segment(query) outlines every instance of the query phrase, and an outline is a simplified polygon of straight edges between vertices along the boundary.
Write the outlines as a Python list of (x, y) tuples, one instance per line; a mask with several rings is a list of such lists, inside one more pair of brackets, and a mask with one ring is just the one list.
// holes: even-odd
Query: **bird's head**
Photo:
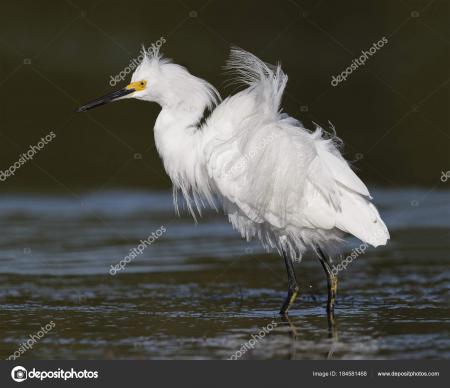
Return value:
[(96, 107), (115, 101), (128, 98), (133, 98), (157, 103), (163, 107), (173, 107), (189, 109), (193, 107), (197, 108), (212, 107), (220, 98), (217, 90), (205, 81), (190, 74), (188, 70), (182, 66), (173, 63), (168, 59), (162, 57), (157, 50), (148, 51), (143, 50), (141, 54), (143, 58), (132, 75), (130, 83), (123, 88), (109, 93), (78, 108), (77, 112), (83, 112)]

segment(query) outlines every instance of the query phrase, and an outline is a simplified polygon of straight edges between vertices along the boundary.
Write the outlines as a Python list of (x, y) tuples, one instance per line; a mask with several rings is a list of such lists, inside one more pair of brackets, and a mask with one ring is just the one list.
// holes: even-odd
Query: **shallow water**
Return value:
[[(330, 339), (325, 315), (326, 285), (321, 266), (315, 258), (307, 256), (296, 267), (302, 293), (290, 315), (290, 322), (282, 321), (277, 314), (286, 292), (286, 277), (282, 259), (274, 254), (264, 254), (258, 245), (245, 243), (221, 216), (210, 211), (196, 226), (188, 216), (176, 218), (169, 193), (119, 191), (87, 194), (77, 198), (47, 195), (4, 195), (0, 200), (0, 357), (5, 358), (18, 349), (21, 343), (52, 320), (56, 326), (21, 357), (39, 359), (161, 358), (218, 359), (228, 358), (274, 320), (274, 327), (241, 356), (246, 359), (387, 359), (450, 358), (450, 217), (449, 192), (433, 190), (384, 190), (374, 191), (375, 200), (391, 232), (392, 239), (386, 247), (367, 250), (341, 271), (336, 310), (336, 333)], [(162, 225), (166, 231), (114, 276), (110, 275), (111, 265), (115, 265)], [(349, 241), (348, 252), (360, 244), (356, 241)]]

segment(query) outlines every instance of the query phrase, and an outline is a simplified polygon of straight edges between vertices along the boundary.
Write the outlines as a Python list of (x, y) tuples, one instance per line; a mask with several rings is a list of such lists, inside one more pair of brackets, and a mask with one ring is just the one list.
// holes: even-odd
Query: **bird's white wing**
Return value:
[(280, 230), (280, 234), (300, 234), (302, 239), (306, 241), (311, 231), (325, 231), (337, 228), (373, 245), (384, 244), (389, 236), (388, 232), (375, 207), (371, 204), (368, 190), (342, 157), (331, 139), (323, 138), (321, 128), (312, 133), (306, 130), (295, 120), (279, 112), (279, 104), (287, 78), (279, 67), (272, 69), (250, 54), (240, 51), (232, 53), (232, 64), (235, 68), (239, 62), (239, 73), (248, 84), (249, 88), (224, 101), (213, 113), (208, 123), (208, 128), (211, 133), (205, 146), (205, 163), (210, 178), (230, 211), (238, 211), (244, 223), (268, 224)]
[[(306, 196), (315, 199), (303, 210), (305, 217), (312, 220), (317, 219), (318, 215), (326, 209), (331, 211), (331, 217), (335, 227), (345, 232), (352, 234), (361, 240), (375, 246), (384, 245), (389, 237), (389, 233), (376, 208), (370, 201), (371, 197), (364, 183), (359, 179), (339, 153), (335, 146), (327, 140), (321, 139), (321, 131), (320, 129), (313, 134), (314, 142), (317, 154), (308, 174)], [(317, 176), (322, 176), (328, 183), (317, 181)]]

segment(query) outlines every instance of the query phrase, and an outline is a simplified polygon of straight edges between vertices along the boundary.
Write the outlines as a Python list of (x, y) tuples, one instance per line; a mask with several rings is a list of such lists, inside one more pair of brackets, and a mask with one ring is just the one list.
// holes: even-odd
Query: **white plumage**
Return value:
[[(371, 199), (368, 189), (351, 169), (338, 150), (335, 139), (324, 135), (324, 131), (318, 126), (314, 132), (305, 129), (299, 121), (281, 112), (280, 105), (287, 78), (279, 65), (275, 67), (266, 64), (250, 53), (233, 48), (226, 68), (235, 75), (235, 81), (245, 84), (246, 89), (222, 101), (216, 89), (205, 81), (193, 76), (184, 68), (161, 58), (158, 54), (147, 55), (132, 77), (133, 82), (147, 80), (147, 89), (129, 96), (159, 103), (162, 108), (154, 128), (156, 146), (174, 186), (174, 200), (177, 207), (177, 190), (181, 191), (193, 216), (207, 203), (214, 206), (219, 201), (233, 226), (248, 240), (257, 237), (267, 249), (287, 250), (291, 256), (300, 256), (309, 248), (319, 247), (332, 252), (346, 232), (373, 246), (384, 245), (390, 236)], [(212, 109), (210, 116), (201, 125), (200, 121), (207, 109)]]

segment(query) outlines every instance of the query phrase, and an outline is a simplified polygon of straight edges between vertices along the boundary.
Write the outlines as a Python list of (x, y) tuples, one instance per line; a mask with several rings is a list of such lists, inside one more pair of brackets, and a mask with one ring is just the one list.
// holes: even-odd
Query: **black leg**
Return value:
[(326, 274), (327, 278), (328, 293), (327, 310), (327, 314), (330, 332), (334, 338), (335, 334), (334, 308), (337, 291), (337, 285), (338, 281), (337, 274), (333, 273), (329, 260), (329, 259), (323, 252), (320, 248), (317, 248), (319, 259)]
[(299, 288), (296, 277), (292, 260), (286, 253), (287, 252), (283, 251), (283, 255), (286, 267), (288, 278), (288, 291), (287, 296), (281, 308), (280, 313), (282, 315), (287, 315), (288, 310), (292, 306), (295, 301), (297, 297), (299, 292)]

